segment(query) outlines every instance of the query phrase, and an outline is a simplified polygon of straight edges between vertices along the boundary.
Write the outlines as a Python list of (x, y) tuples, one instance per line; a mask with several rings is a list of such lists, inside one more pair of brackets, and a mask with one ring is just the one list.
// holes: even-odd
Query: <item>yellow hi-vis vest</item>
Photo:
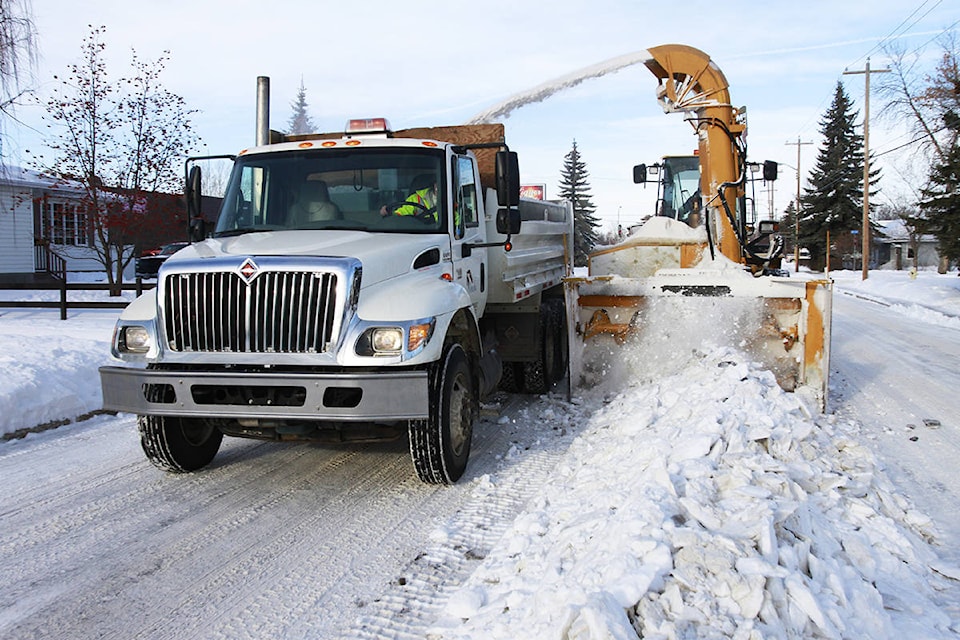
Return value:
[[(437, 220), (437, 212), (434, 208), (436, 203), (432, 201), (435, 199), (431, 193), (432, 187), (428, 187), (415, 192), (408, 197), (406, 201), (420, 204), (429, 209), (434, 209), (430, 213), (435, 221)], [(394, 212), (397, 215), (415, 215), (424, 211), (422, 208), (411, 205), (405, 205), (397, 208)]]

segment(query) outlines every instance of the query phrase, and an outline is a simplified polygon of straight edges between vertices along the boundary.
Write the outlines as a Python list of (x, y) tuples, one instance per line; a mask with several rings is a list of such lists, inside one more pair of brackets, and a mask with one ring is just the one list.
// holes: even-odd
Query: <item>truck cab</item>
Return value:
[[(573, 214), (568, 204), (520, 202), (517, 157), (505, 147), (501, 124), (392, 132), (383, 118), (352, 121), (342, 134), (316, 134), (249, 148), (237, 154), (217, 219), (209, 233), (199, 218), (191, 227), (195, 242), (167, 260), (158, 273), (158, 287), (130, 304), (118, 321), (112, 346), (113, 356), (134, 366), (101, 367), (104, 407), (137, 414), (143, 450), (155, 465), (173, 472), (194, 471), (211, 462), (224, 435), (276, 440), (364, 441), (408, 435), (417, 474), (428, 483), (454, 483), (465, 470), (480, 399), (495, 390), (504, 373), (530, 369), (531, 391), (542, 391), (562, 374), (564, 326), (556, 318), (563, 308), (561, 278), (568, 273)], [(190, 170), (187, 209), (200, 211), (200, 171)]]

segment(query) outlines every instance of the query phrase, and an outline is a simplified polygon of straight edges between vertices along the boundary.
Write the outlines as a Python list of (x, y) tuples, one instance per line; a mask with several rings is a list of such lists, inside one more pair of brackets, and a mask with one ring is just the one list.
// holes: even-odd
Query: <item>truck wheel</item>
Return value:
[(223, 436), (221, 431), (208, 420), (193, 418), (181, 418), (165, 416), (138, 416), (138, 423), (142, 448), (148, 459), (156, 466), (167, 471), (178, 473), (195, 471), (209, 464), (218, 452)]
[(513, 362), (502, 362), (501, 378), (498, 387), (502, 391), (510, 393), (517, 393), (520, 389), (520, 384), (522, 380), (522, 374), (518, 371), (519, 363)]
[(549, 302), (544, 302), (540, 309), (539, 325), (540, 341), (537, 361), (524, 363), (524, 389), (527, 393), (540, 394), (548, 392), (556, 379), (556, 372), (561, 369), (557, 361), (561, 349), (558, 343), (558, 334), (555, 327), (554, 313)]
[(431, 375), (431, 416), (425, 420), (411, 420), (409, 426), (409, 436), (411, 456), (418, 476), (422, 481), (432, 484), (452, 484), (461, 477), (466, 467), (471, 446), (473, 423), (478, 411), (477, 395), (467, 356), (461, 347), (455, 344), (447, 350), (442, 361)]
[(562, 300), (554, 300), (550, 307), (550, 325), (554, 334), (556, 353), (554, 360), (555, 367), (552, 378), (555, 383), (563, 379), (567, 373), (569, 353), (568, 335), (566, 325), (566, 310)]

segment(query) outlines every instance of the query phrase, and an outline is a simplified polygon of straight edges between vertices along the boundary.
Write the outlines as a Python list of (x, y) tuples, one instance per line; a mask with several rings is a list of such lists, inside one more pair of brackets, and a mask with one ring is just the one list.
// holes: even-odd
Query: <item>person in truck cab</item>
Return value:
[(392, 211), (388, 210), (387, 206), (382, 206), (379, 214), (383, 217), (390, 215), (417, 216), (435, 222), (437, 221), (437, 213), (438, 187), (436, 178), (431, 174), (424, 174), (414, 178), (411, 184), (412, 194), (406, 198), (406, 202), (411, 203), (397, 207)]

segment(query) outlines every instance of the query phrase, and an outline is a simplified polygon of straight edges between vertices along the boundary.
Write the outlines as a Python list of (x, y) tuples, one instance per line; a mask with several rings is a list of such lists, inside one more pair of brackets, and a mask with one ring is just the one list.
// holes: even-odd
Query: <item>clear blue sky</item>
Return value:
[[(793, 3), (745, 1), (656, 3), (631, 0), (556, 0), (549, 2), (490, 0), (484, 3), (372, 0), (366, 2), (218, 0), (195, 1), (32, 0), (41, 56), (36, 74), (39, 97), (48, 95), (54, 76), (79, 59), (81, 43), (91, 25), (105, 25), (109, 75), (115, 79), (127, 73), (131, 47), (144, 59), (171, 52), (163, 83), (198, 111), (193, 120), (208, 153), (232, 153), (253, 144), (256, 76), (272, 78), (272, 128), (284, 130), (302, 77), (312, 118), (321, 130), (340, 130), (349, 117), (387, 116), (395, 127), (459, 124), (511, 95), (585, 67), (660, 44), (683, 43), (707, 52), (727, 76), (734, 104), (747, 105), (749, 158), (796, 165), (796, 139), (819, 144), (818, 124), (840, 79), (863, 114), (864, 76), (843, 74), (844, 70), (862, 69), (869, 55), (873, 69), (885, 67), (888, 59), (879, 44), (893, 41), (908, 52), (921, 51), (920, 69), (931, 71), (940, 53), (936, 35), (960, 29), (960, 5), (954, 0), (865, 1), (815, 0)], [(632, 185), (632, 166), (667, 154), (688, 153), (697, 145), (690, 126), (678, 115), (665, 116), (654, 101), (655, 80), (643, 66), (636, 66), (590, 81), (514, 112), (505, 122), (508, 142), (519, 154), (524, 182), (547, 184), (548, 197), (556, 196), (563, 159), (575, 138), (589, 172), (594, 204), (605, 225), (634, 222), (652, 211), (653, 188)], [(879, 156), (885, 176), (878, 202), (909, 196), (910, 187), (922, 179), (906, 150)], [(910, 136), (895, 122), (872, 117), (871, 146), (875, 154), (902, 145)], [(24, 163), (23, 150), (38, 144), (38, 134), (25, 127), (6, 145), (7, 162)], [(774, 192), (774, 210), (780, 213), (795, 194), (796, 173), (785, 165)], [(18, 112), (25, 125), (43, 130), (39, 107)], [(811, 168), (818, 146), (804, 146), (801, 157), (803, 175)], [(874, 91), (870, 112), (876, 117), (882, 105)], [(768, 195), (757, 194), (765, 212)]]

